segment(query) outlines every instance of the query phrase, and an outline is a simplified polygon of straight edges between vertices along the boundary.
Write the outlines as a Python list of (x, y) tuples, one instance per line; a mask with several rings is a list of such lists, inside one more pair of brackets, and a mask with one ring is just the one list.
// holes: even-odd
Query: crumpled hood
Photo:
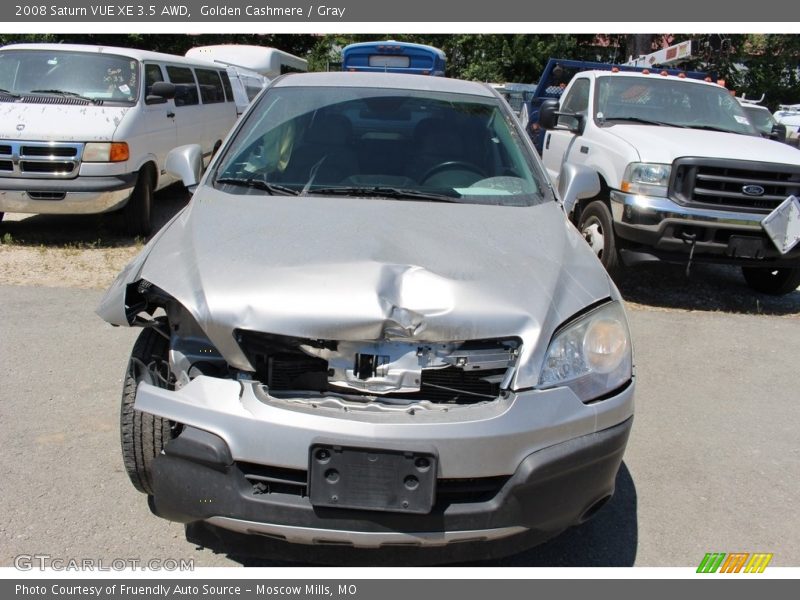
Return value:
[(122, 305), (125, 284), (144, 278), (169, 293), (186, 307), (229, 363), (248, 370), (248, 363), (232, 336), (235, 328), (304, 338), (349, 341), (392, 339), (427, 342), (513, 337), (524, 340), (518, 384), (535, 385), (547, 341), (560, 324), (592, 303), (617, 294), (614, 287), (586, 244), (554, 202), (527, 208), (345, 198), (230, 195), (203, 186), (188, 207), (123, 272), (102, 301), (98, 314), (114, 324), (127, 325)]
[(639, 152), (641, 162), (671, 164), (676, 158), (689, 156), (788, 164), (800, 164), (800, 152), (786, 145), (761, 137), (675, 127), (619, 124), (604, 130), (631, 144)]
[(113, 141), (113, 134), (125, 115), (132, 107), (113, 107), (89, 105), (82, 106), (51, 104), (17, 103), (0, 103), (0, 139), (39, 141), (71, 141), (78, 142), (101, 141)]

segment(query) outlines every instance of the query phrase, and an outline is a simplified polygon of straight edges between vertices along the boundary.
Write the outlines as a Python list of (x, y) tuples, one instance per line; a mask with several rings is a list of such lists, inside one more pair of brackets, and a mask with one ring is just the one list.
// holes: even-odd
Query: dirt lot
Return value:
[[(0, 225), (0, 284), (105, 289), (127, 262), (141, 250), (146, 240), (120, 235), (119, 215), (85, 216), (59, 216), (8, 214)], [(630, 306), (651, 310), (688, 310), (719, 311), (749, 314), (765, 314), (800, 318), (800, 291), (778, 298), (756, 293), (747, 288), (738, 268), (721, 266), (693, 265), (688, 279), (683, 265), (654, 264), (629, 269), (617, 283)], [(181, 186), (174, 185), (156, 194), (154, 209), (157, 230), (188, 202), (189, 196)]]
[[(19, 214), (7, 214), (0, 224), (0, 284), (101, 289), (108, 287), (116, 275), (142, 248), (147, 240), (141, 238), (133, 238), (120, 234), (122, 224), (120, 215), (59, 216)], [(181, 186), (174, 185), (156, 194), (154, 208), (155, 232), (188, 202), (189, 196)]]

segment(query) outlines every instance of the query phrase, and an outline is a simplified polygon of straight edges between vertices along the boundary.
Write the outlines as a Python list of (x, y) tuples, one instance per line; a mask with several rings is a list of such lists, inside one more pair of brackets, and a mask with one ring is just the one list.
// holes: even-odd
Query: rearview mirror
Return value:
[(157, 104), (164, 103), (169, 99), (175, 98), (176, 88), (174, 84), (162, 81), (154, 83), (150, 88), (145, 100), (146, 104)]

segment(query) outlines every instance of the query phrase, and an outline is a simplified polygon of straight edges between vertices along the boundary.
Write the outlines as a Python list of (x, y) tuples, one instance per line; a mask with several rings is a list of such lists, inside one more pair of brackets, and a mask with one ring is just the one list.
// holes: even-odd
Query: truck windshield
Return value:
[(355, 87), (285, 87), (269, 88), (249, 114), (226, 151), (215, 174), (215, 184), (232, 193), (347, 195), (368, 198), (527, 206), (543, 201), (546, 186), (510, 115), (502, 106), (499, 98), (437, 92)]
[(102, 53), (49, 50), (9, 50), (0, 52), (0, 89), (13, 96), (30, 95), (56, 95), (85, 98), (91, 101), (102, 101), (107, 104), (132, 105), (136, 103), (139, 77), (137, 61), (130, 58)]
[(738, 101), (724, 88), (672, 78), (662, 78), (658, 76), (634, 77), (612, 75), (597, 78), (597, 109), (594, 117), (600, 123), (612, 124), (621, 123), (650, 123), (672, 126), (714, 130), (751, 135), (758, 135)]

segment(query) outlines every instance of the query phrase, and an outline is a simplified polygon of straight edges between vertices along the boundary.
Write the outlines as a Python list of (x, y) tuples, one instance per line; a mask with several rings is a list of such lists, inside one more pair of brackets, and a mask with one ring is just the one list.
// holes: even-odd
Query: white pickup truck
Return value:
[(601, 176), (602, 193), (571, 207), (571, 217), (608, 271), (613, 273), (623, 266), (657, 259), (678, 262), (715, 262), (741, 265), (747, 284), (760, 292), (779, 295), (795, 291), (800, 283), (800, 150), (760, 137), (734, 97), (720, 85), (655, 72), (586, 71), (576, 74), (559, 100), (546, 100), (541, 109), (539, 124), (546, 130), (542, 158), (551, 180), (557, 185), (565, 163), (589, 166)]

